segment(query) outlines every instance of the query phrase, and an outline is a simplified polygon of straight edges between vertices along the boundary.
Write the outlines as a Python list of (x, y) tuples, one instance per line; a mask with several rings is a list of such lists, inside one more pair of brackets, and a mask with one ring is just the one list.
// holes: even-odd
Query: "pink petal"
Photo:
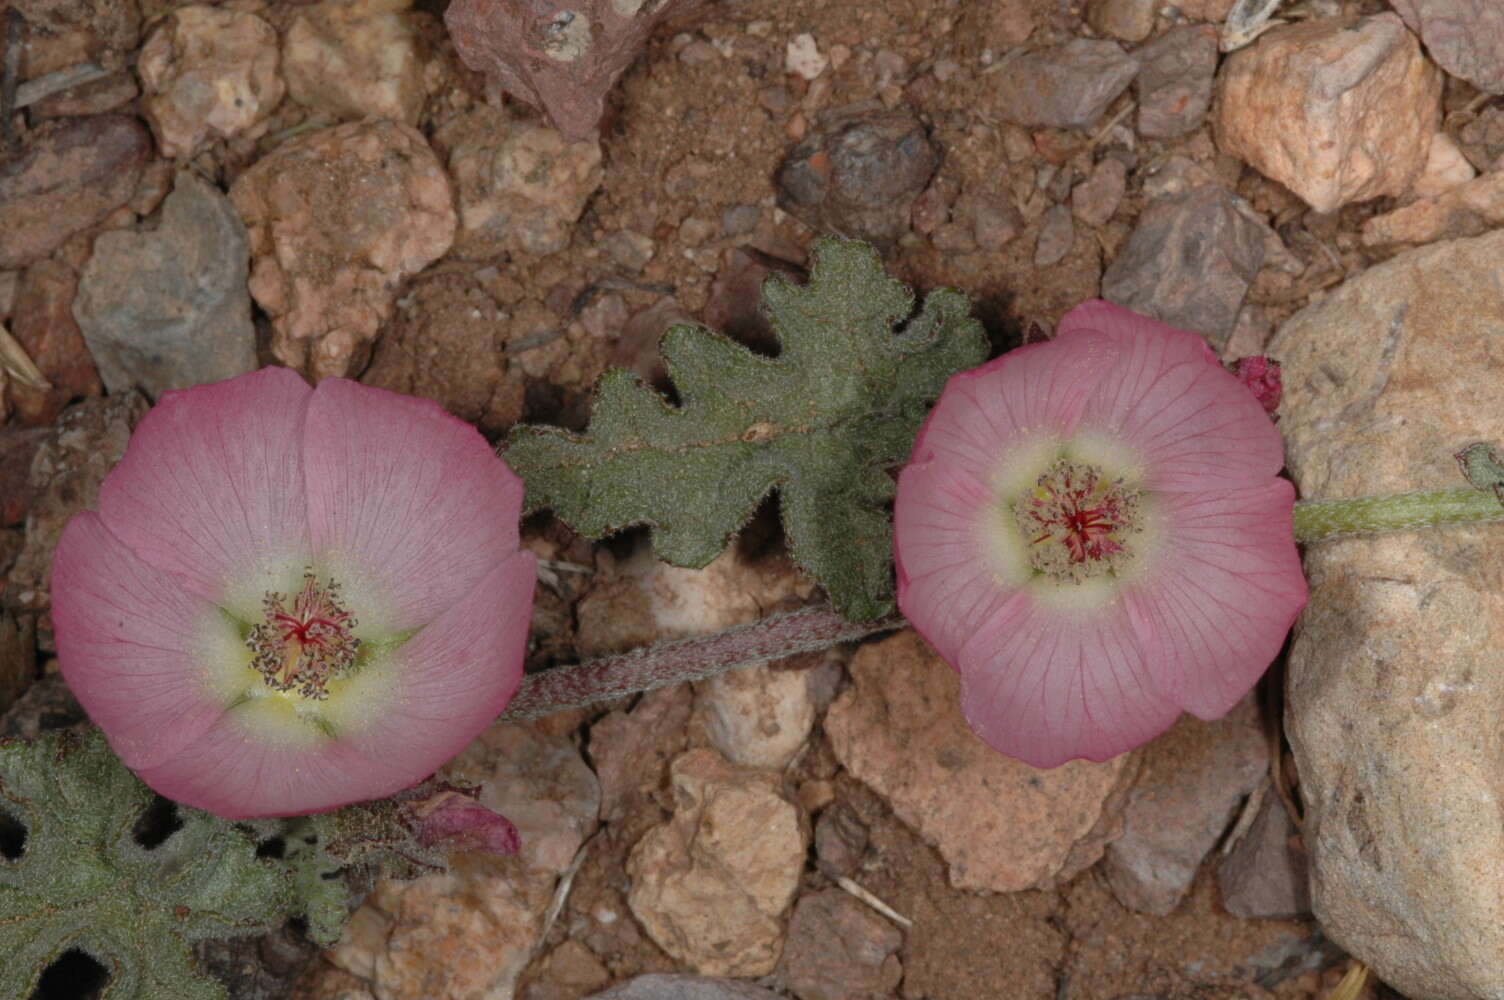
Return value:
[(504, 816), (491, 810), (470, 796), (456, 791), (446, 790), (438, 793), (432, 801), (415, 804), (415, 810), (422, 817), (418, 835), (419, 845), (426, 847), (436, 847), (451, 852), (482, 852), (498, 855), (514, 855), (521, 849), (521, 837), (515, 826)]
[(967, 644), (960, 655), (962, 709), (971, 728), (993, 748), (1039, 768), (1053, 767), (1075, 758), (1103, 761), (1142, 744), (1169, 728), (1181, 709), (1162, 692), (1151, 673), (1140, 632), (1119, 601), (1079, 614), (1042, 605), (1033, 595), (1019, 594), (1007, 603)]
[[(516, 552), (523, 485), (474, 428), (444, 412), (437, 404), (340, 379), (325, 379), (313, 393), (304, 434), (309, 512), (313, 550), (331, 565), (347, 567), (372, 581), (370, 589), (383, 595), (381, 631), (397, 632), (424, 624), (471, 592), (492, 569)], [(364, 622), (371, 611), (355, 605), (352, 586), (352, 609)]]
[(1075, 427), (1094, 388), (1117, 367), (1117, 348), (1109, 338), (1081, 335), (1068, 342), (1053, 341), (1019, 347), (978, 368), (951, 377), (916, 439), (911, 461), (939, 458), (986, 478), (1010, 444), (1032, 434), (1069, 434)]
[(307, 529), (300, 442), (301, 427), (311, 391), (300, 376), (288, 369), (271, 367), (219, 383), (165, 393), (134, 431), (122, 461), (106, 477), (100, 491), (99, 512), (109, 529), (151, 566), (180, 575), (191, 592), (250, 618), (259, 615), (259, 600), (270, 581), (251, 578), (273, 561), (301, 565), (307, 554)]
[(1134, 449), (1149, 470), (1145, 486), (1152, 490), (1206, 490), (1258, 485), (1277, 473), (1283, 464), (1283, 442), (1258, 401), (1235, 378), (1218, 365), (1201, 337), (1098, 300), (1081, 305), (1062, 318), (1056, 343), (1063, 345), (1092, 334), (1108, 336), (1123, 349), (1110, 377), (1101, 381), (1082, 415), (1081, 426), (1112, 435)]
[(1001, 583), (979, 536), (979, 523), (993, 500), (992, 493), (971, 474), (938, 460), (908, 465), (899, 476), (895, 505), (895, 555), (897, 564), (899, 608), (941, 657), (954, 664), (965, 643), (1018, 589)]
[(237, 641), (233, 628), (214, 605), (189, 592), (184, 579), (148, 565), (110, 532), (98, 514), (85, 511), (71, 520), (62, 533), (54, 558), (52, 614), (62, 675), (92, 720), (104, 730), (113, 749), (131, 768), (151, 767), (199, 737), (221, 716), (228, 701), (216, 701), (206, 658), (214, 653), (205, 640), (216, 626)]
[(455, 755), (498, 717), (521, 683), (536, 576), (536, 557), (526, 551), (515, 553), (489, 573), (471, 592), (390, 655), (401, 677), (392, 699), (363, 718), (337, 719), (340, 729), (361, 753), (372, 756), (388, 754), (393, 746), (402, 746), (402, 757), (413, 773), (412, 783), (431, 773)]
[(1125, 590), (1125, 603), (1150, 623), (1155, 639), (1154, 664), (1162, 685), (1175, 688), (1181, 706), (1208, 720), (1223, 715), (1252, 687), (1278, 653), (1297, 615), (1307, 602), (1307, 586), (1293, 539), (1292, 512), (1295, 492), (1289, 482), (1276, 479), (1256, 487), (1228, 491), (1164, 494), (1165, 518), (1172, 533), (1143, 582)]

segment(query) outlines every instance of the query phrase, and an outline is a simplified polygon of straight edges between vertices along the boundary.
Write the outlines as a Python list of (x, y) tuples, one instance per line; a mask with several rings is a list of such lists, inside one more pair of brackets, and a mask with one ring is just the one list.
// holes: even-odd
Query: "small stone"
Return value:
[(548, 954), (543, 960), (536, 980), (529, 984), (521, 994), (521, 1000), (572, 1000), (605, 987), (611, 982), (612, 976), (600, 959), (581, 942), (571, 939), (565, 941)]
[(1087, 20), (1098, 32), (1132, 43), (1141, 42), (1152, 33), (1159, 0), (1092, 0), (1087, 9)]
[(1475, 178), (1478, 173), (1454, 140), (1446, 132), (1436, 132), (1432, 138), (1425, 170), (1413, 185), (1412, 192), (1422, 198), (1434, 197)]
[(810, 33), (802, 33), (791, 39), (786, 46), (785, 65), (786, 71), (811, 81), (823, 73), (829, 62), (828, 58), (819, 52), (816, 41)]
[(1218, 23), (1224, 22), (1237, 0), (1172, 0), (1172, 5), (1190, 20)]
[(678, 231), (679, 240), (682, 245), (693, 248), (702, 246), (714, 236), (715, 231), (714, 224), (708, 220), (692, 216), (682, 221)]
[(257, 362), (250, 301), (246, 288), (249, 254), (245, 229), (228, 199), (215, 187), (191, 172), (183, 171), (163, 205), (160, 223), (155, 231), (105, 233), (96, 240), (94, 253), (83, 273), (73, 310), (106, 388), (113, 394), (137, 387), (154, 399), (166, 391), (222, 380), (255, 370)]
[(928, 236), (950, 220), (951, 208), (959, 192), (959, 187), (955, 182), (943, 177), (937, 177), (914, 201), (911, 206), (911, 225), (915, 232)]
[(936, 249), (946, 253), (967, 253), (977, 250), (977, 245), (973, 228), (958, 222), (947, 222), (939, 227), (930, 239)]
[(885, 799), (900, 818), (936, 847), (949, 864), (949, 881), (954, 888), (1002, 892), (1048, 887), (1073, 876), (1099, 860), (1107, 842), (1120, 830), (1122, 802), (1138, 768), (1138, 758), (1130, 753), (1100, 764), (1076, 760), (1051, 770), (1039, 770), (995, 752), (972, 733), (961, 714), (958, 675), (910, 630), (859, 648), (849, 667), (854, 683), (830, 708), (824, 724), (834, 752), (847, 769)]
[(595, 994), (585, 1000), (780, 1000), (779, 995), (751, 984), (724, 979), (674, 974), (650, 974), (637, 977), (601, 993)]
[(1106, 157), (1093, 166), (1090, 175), (1073, 189), (1071, 196), (1071, 209), (1076, 218), (1089, 226), (1102, 226), (1113, 217), (1125, 194), (1127, 185), (1127, 169), (1123, 162), (1115, 157)]
[(142, 17), (137, 0), (8, 0), (5, 6), (14, 8), (24, 19), (27, 28), (20, 80), (24, 82), (84, 62), (119, 65), (139, 44)]
[(1410, 29), (1418, 34), (1428, 53), (1447, 73), (1465, 80), (1487, 93), (1504, 94), (1504, 8), (1494, 0), (1392, 0), (1391, 4)]
[(1037, 239), (1033, 263), (1036, 268), (1050, 267), (1062, 260), (1069, 252), (1074, 240), (1074, 226), (1071, 210), (1064, 205), (1054, 204), (1046, 212)]
[(502, 90), (542, 109), (567, 140), (584, 139), (595, 129), (603, 113), (606, 94), (644, 48), (648, 38), (662, 22), (689, 14), (706, 0), (535, 0), (526, 4), (497, 3), (492, 0), (454, 0), (445, 11), (444, 20), (459, 55), (470, 69), (486, 74)]
[(651, 937), (670, 955), (704, 974), (749, 977), (766, 975), (775, 968), (784, 942), (781, 916), (796, 892), (808, 845), (807, 829), (797, 807), (779, 795), (777, 778), (762, 772), (734, 767), (710, 750), (690, 750), (670, 767), (676, 807), (672, 822), (651, 829), (633, 849), (626, 866), (632, 885), (628, 898), (630, 908)]
[(722, 57), (718, 49), (710, 42), (703, 39), (695, 39), (678, 52), (678, 60), (687, 65), (706, 65), (719, 62)]
[(1171, 29), (1135, 53), (1142, 63), (1136, 82), (1139, 105), (1137, 122), (1139, 134), (1151, 138), (1173, 138), (1188, 134), (1202, 125), (1211, 103), (1214, 77), (1219, 57), (1216, 29), (1208, 25), (1187, 25)]
[(0, 429), (0, 528), (10, 528), (22, 524), (30, 507), (32, 492), (30, 473), (31, 463), (37, 451), (50, 434), (46, 427)]
[(1368, 246), (1430, 243), (1439, 240), (1479, 235), (1504, 224), (1504, 171), (1491, 171), (1467, 182), (1453, 186), (1436, 196), (1423, 199), (1363, 222), (1361, 241)]
[(866, 850), (869, 839), (868, 829), (854, 810), (843, 802), (836, 801), (819, 814), (815, 826), (814, 840), (818, 867), (829, 876), (850, 876), (856, 871)]
[(1304, 918), (1310, 914), (1310, 903), (1306, 854), (1292, 845), (1298, 833), (1283, 804), (1273, 792), (1269, 790), (1248, 828), (1218, 865), (1216, 876), (1224, 908), (1235, 916), (1247, 919), (1273, 919)]
[(891, 995), (902, 977), (902, 967), (896, 953), (903, 942), (903, 933), (877, 913), (840, 889), (828, 889), (800, 897), (790, 920), (788, 942), (783, 955), (783, 972), (789, 988), (800, 1000), (866, 1000), (871, 997)]
[(784, 208), (813, 227), (889, 247), (908, 229), (912, 204), (929, 183), (939, 163), (939, 153), (920, 120), (909, 110), (874, 111), (862, 106), (851, 106), (821, 114), (818, 128), (790, 152), (780, 168), (778, 178), (780, 202)]
[(136, 64), (146, 94), (145, 111), (162, 152), (167, 157), (185, 159), (194, 156), (208, 137), (226, 139), (243, 135), (253, 139), (265, 131), (267, 120), (286, 92), (279, 72), (278, 36), (270, 24), (251, 13), (195, 4), (174, 9), (149, 36)]
[(1131, 83), (1139, 68), (1139, 62), (1113, 41), (1081, 38), (1062, 45), (1031, 52), (1012, 61), (1007, 72), (996, 75), (996, 102), (1005, 118), (1022, 125), (1085, 129), (1095, 124), (1105, 110)]
[(410, 395), (432, 399), (461, 420), (477, 425), (487, 435), (500, 435), (521, 417), (524, 392), (523, 379), (508, 359), (505, 349), (506, 317), (468, 275), (450, 272), (420, 277), (405, 291), (394, 317), (377, 342), (370, 366), (360, 378), (363, 383)]
[(1484, 171), (1493, 169), (1504, 160), (1504, 107), (1490, 105), (1478, 112), (1476, 117), (1462, 125), (1455, 135), (1465, 155), (1477, 170)]
[(73, 235), (98, 224), (129, 199), (152, 151), (150, 132), (135, 119), (121, 115), (98, 116), (45, 122), (33, 135), (22, 153), (0, 164), (0, 269), (21, 267), (48, 255)]
[(1232, 332), (1220, 353), (1223, 362), (1232, 362), (1242, 358), (1262, 355), (1272, 331), (1271, 321), (1265, 309), (1256, 303), (1246, 301), (1239, 312)]
[[(1489, 1000), (1504, 994), (1504, 830), (1491, 803), (1504, 799), (1504, 777), (1493, 736), (1504, 705), (1504, 595), (1491, 569), (1504, 557), (1504, 538), (1496, 525), (1468, 525), (1441, 531), (1398, 533), (1313, 546), (1303, 556), (1311, 597), (1291, 646), (1287, 674), (1285, 726), (1299, 771), (1313, 908), (1324, 932), (1401, 995), (1439, 1000)], [(1498, 279), (1504, 231), (1410, 250), (1362, 272), (1286, 321), (1268, 347), (1282, 363), (1286, 397), (1280, 426), (1293, 479), (1305, 495), (1364, 496), (1457, 481), (1456, 449), (1460, 442), (1504, 440), (1504, 416), (1495, 397), (1504, 365), (1496, 351), (1496, 331), (1504, 327), (1504, 289)]]
[(1418, 43), (1395, 14), (1383, 13), (1353, 21), (1325, 20), (1280, 26), (1265, 33), (1254, 44), (1229, 56), (1220, 75), (1218, 138), (1224, 151), (1243, 159), (1267, 176), (1286, 185), (1318, 212), (1329, 213), (1347, 203), (1406, 192), (1423, 171), (1440, 117), (1441, 75), (1421, 54)]
[(1151, 203), (1141, 214), (1134, 231), (1102, 277), (1102, 295), (1106, 299), (1182, 329), (1198, 332), (1217, 350), (1227, 342), (1244, 299), (1263, 262), (1264, 236), (1259, 225), (1241, 213), (1226, 190), (1207, 184), (1182, 195), (1162, 198)]
[(655, 252), (655, 244), (651, 237), (629, 230), (621, 230), (608, 235), (601, 240), (599, 245), (602, 252), (618, 265), (630, 271), (639, 272), (650, 262)]
[(1142, 772), (1124, 807), (1124, 834), (1108, 846), (1102, 867), (1114, 895), (1128, 908), (1164, 917), (1173, 911), (1187, 893), (1204, 857), (1218, 843), (1241, 803), (1267, 774), (1269, 765), (1268, 741), (1260, 725), (1257, 705), (1247, 697), (1224, 718), (1209, 722), (1187, 716), (1146, 748)]
[(710, 743), (734, 764), (780, 771), (796, 757), (805, 744), (815, 720), (815, 710), (809, 689), (807, 670), (778, 668), (777, 662), (725, 672), (697, 685), (697, 709), (702, 716)]
[(634, 798), (658, 790), (669, 761), (683, 750), (686, 738), (685, 732), (693, 707), (693, 695), (689, 685), (680, 684), (648, 692), (630, 709), (617, 709), (590, 726), (590, 747), (601, 789), (601, 818), (609, 822), (620, 821)]
[(323, 129), (293, 138), (258, 161), (235, 182), (229, 194), (246, 225), (253, 259), (249, 291), (273, 322), (272, 350), (281, 361), (316, 378), (357, 374), (368, 362), (370, 342), (391, 315), (397, 284), (447, 252), (457, 229), (449, 180), (420, 132), (391, 120), (372, 119)]
[(567, 141), (556, 129), (512, 119), (487, 106), (482, 106), (448, 124), (435, 138), (441, 148), (448, 148), (448, 165), (457, 190), (460, 226), (455, 249), (466, 257), (486, 258), (505, 253), (550, 254), (568, 247), (571, 230), (603, 179), (600, 143), (594, 136), (578, 141)]
[(977, 200), (965, 202), (972, 219), (973, 236), (978, 248), (988, 251), (1000, 250), (1017, 236), (1023, 228), (1021, 217), (1015, 207), (1007, 201)]
[(43, 259), (26, 269), (19, 285), (12, 328), (14, 338), (51, 386), (40, 390), (13, 379), (8, 389), (21, 423), (32, 426), (49, 425), (68, 404), (80, 398), (100, 395), (103, 389), (96, 365), (73, 313), (79, 280), (70, 267), (54, 259)]
[(722, 212), (722, 232), (729, 237), (735, 237), (745, 235), (755, 230), (761, 218), (761, 210), (758, 206), (745, 204), (731, 206)]
[(300, 105), (344, 119), (359, 119), (375, 115), (417, 126), (425, 101), (423, 58), (409, 0), (325, 0), (300, 11), (287, 29), (282, 57), (288, 92)]

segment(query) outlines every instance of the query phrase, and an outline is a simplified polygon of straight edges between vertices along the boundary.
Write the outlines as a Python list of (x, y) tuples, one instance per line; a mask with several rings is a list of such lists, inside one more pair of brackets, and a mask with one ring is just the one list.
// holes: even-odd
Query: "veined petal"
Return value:
[(954, 664), (964, 644), (1018, 589), (1032, 574), (1026, 557), (1017, 541), (1015, 528), (995, 508), (993, 493), (972, 475), (940, 460), (909, 464), (900, 474), (895, 505), (895, 553), (897, 565), (899, 608), (941, 656)]
[(1118, 347), (1107, 337), (1082, 335), (1068, 345), (1053, 341), (1017, 348), (978, 368), (951, 376), (916, 439), (911, 460), (917, 462), (935, 458), (972, 471), (980, 478), (988, 478), (1013, 447), (1042, 438), (1072, 433), (1094, 388), (1115, 369)]
[(1140, 637), (1142, 626), (1133, 622), (1121, 600), (1080, 612), (1050, 606), (1022, 592), (1000, 609), (967, 643), (959, 656), (962, 709), (971, 728), (993, 748), (1039, 768), (1053, 767), (1079, 757), (1100, 762), (1146, 742), (1169, 727), (1180, 713), (1179, 706), (1164, 696), (1151, 674)]
[(437, 404), (337, 379), (325, 379), (313, 393), (303, 434), (312, 548), (322, 566), (339, 578), (366, 631), (397, 632), (424, 625), (471, 592), (493, 569), (517, 551), (522, 481), (503, 463), (475, 429), (444, 412)]
[(62, 675), (90, 718), (105, 732), (112, 748), (133, 769), (149, 768), (202, 736), (224, 712), (233, 694), (225, 680), (243, 669), (249, 658), (231, 622), (214, 605), (190, 591), (182, 577), (147, 564), (109, 531), (99, 514), (84, 512), (72, 519), (62, 533), (54, 558), (52, 611)]
[(100, 489), (99, 514), (111, 531), (152, 567), (177, 574), (194, 594), (232, 610), (245, 621), (257, 617), (263, 593), (286, 585), (278, 570), (307, 560), (307, 522), (301, 466), (301, 426), (312, 389), (291, 369), (269, 367), (247, 376), (164, 394), (136, 427), (122, 461), (107, 475)]
[(1191, 490), (1222, 489), (1256, 485), (1277, 474), (1283, 463), (1283, 442), (1261, 405), (1236, 377), (1220, 368), (1201, 337), (1098, 300), (1079, 306), (1062, 319), (1057, 343), (1063, 346), (1087, 336), (1107, 336), (1122, 349), (1110, 377), (1101, 380), (1081, 416), (1081, 428), (1114, 436), (1138, 453), (1147, 471), (1144, 487), (1153, 490)]
[(1206, 720), (1224, 715), (1254, 684), (1276, 655), (1307, 598), (1307, 586), (1293, 539), (1293, 487), (1286, 480), (1270, 480), (1259, 486), (1238, 490), (1163, 494), (1164, 518), (1173, 535), (1157, 554), (1155, 564), (1137, 585), (1125, 588), (1124, 599), (1132, 611), (1149, 623), (1155, 640), (1150, 655), (1162, 687), (1173, 690), (1180, 706)]

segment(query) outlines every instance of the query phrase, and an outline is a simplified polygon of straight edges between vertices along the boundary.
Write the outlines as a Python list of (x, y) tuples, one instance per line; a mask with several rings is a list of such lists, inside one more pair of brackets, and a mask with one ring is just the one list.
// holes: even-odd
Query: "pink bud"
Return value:
[(1274, 414), (1280, 404), (1282, 392), (1281, 372), (1279, 362), (1271, 360), (1263, 356), (1242, 357), (1234, 362), (1233, 373), (1255, 397), (1269, 414)]
[(411, 808), (420, 819), (418, 843), (425, 848), (436, 848), (450, 853), (478, 851), (499, 855), (511, 855), (520, 851), (521, 839), (516, 827), (505, 817), (485, 807), (470, 794), (445, 788), (424, 802), (414, 803)]

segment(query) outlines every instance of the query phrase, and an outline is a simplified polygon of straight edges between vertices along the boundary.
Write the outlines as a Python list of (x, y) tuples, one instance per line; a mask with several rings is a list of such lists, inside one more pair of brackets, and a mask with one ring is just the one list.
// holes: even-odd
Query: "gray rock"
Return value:
[(782, 207), (812, 226), (889, 247), (909, 228), (912, 204), (927, 187), (939, 164), (941, 155), (918, 118), (908, 110), (887, 111), (855, 104), (820, 115), (818, 128), (790, 152), (777, 175)]
[(1291, 846), (1295, 828), (1283, 804), (1273, 792), (1269, 791), (1248, 828), (1218, 865), (1216, 876), (1224, 907), (1230, 913), (1241, 918), (1296, 918), (1308, 916), (1310, 909), (1306, 853)]
[(866, 1000), (871, 997), (890, 996), (902, 977), (902, 966), (896, 953), (905, 939), (901, 931), (875, 911), (840, 889), (832, 888), (802, 896), (794, 908), (782, 961), (787, 986), (801, 1000)]
[(1135, 83), (1139, 99), (1138, 130), (1141, 135), (1152, 138), (1168, 138), (1182, 136), (1200, 127), (1210, 106), (1218, 57), (1217, 30), (1209, 25), (1185, 25), (1171, 30), (1134, 53), (1143, 62)]
[(1247, 290), (1257, 275), (1264, 253), (1263, 233), (1258, 225), (1239, 212), (1229, 192), (1208, 184), (1179, 195), (1156, 200), (1145, 209), (1129, 239), (1103, 275), (1103, 298), (1181, 328), (1199, 332), (1218, 350), (1228, 341)]
[(95, 225), (128, 201), (151, 154), (152, 145), (149, 131), (136, 119), (120, 115), (99, 115), (44, 123), (20, 155), (0, 165), (0, 269), (18, 268), (48, 255), (72, 235)]
[(838, 800), (822, 811), (815, 824), (814, 840), (818, 866), (829, 877), (848, 876), (854, 873), (867, 847), (869, 840), (868, 829), (853, 809), (844, 802)]
[(1056, 204), (1051, 206), (1045, 214), (1037, 239), (1033, 263), (1035, 267), (1040, 269), (1052, 266), (1062, 260), (1070, 252), (1074, 239), (1074, 224), (1071, 210), (1063, 204)]
[(1448, 73), (1466, 80), (1486, 92), (1497, 94), (1504, 93), (1504, 6), (1496, 0), (1390, 0), (1392, 6), (1410, 29), (1419, 35), (1431, 57)]
[[(1504, 995), (1504, 842), (1497, 804), (1504, 795), (1504, 592), (1504, 530), (1496, 524), (1324, 542), (1308, 547), (1304, 562), (1312, 590), (1289, 656), (1286, 727), (1299, 770), (1314, 912), (1326, 934), (1397, 990), (1418, 1000), (1495, 1000)], [(1471, 440), (1504, 441), (1504, 411), (1498, 406), (1504, 305), (1504, 231), (1412, 250), (1364, 272), (1285, 322), (1268, 348), (1283, 364), (1285, 399), (1281, 426), (1294, 479), (1304, 495), (1356, 496), (1462, 484), (1452, 454)]]
[(1129, 85), (1138, 71), (1140, 61), (1126, 53), (1117, 43), (1108, 40), (1076, 39), (1064, 45), (1036, 51), (1015, 59), (1005, 72), (999, 74), (998, 93), (1003, 117), (1022, 125), (1073, 128), (1087, 128), (1094, 124), (1106, 109)]
[(256, 369), (255, 337), (247, 285), (249, 251), (245, 229), (227, 198), (212, 185), (187, 171), (181, 172), (163, 206), (160, 225), (154, 232), (107, 232), (96, 241), (94, 253), (84, 271), (73, 310), (106, 387), (112, 394), (138, 387), (154, 399), (165, 391), (225, 379)]
[(734, 980), (675, 974), (651, 974), (640, 976), (593, 995), (585, 1000), (779, 1000), (778, 995), (768, 990)]

